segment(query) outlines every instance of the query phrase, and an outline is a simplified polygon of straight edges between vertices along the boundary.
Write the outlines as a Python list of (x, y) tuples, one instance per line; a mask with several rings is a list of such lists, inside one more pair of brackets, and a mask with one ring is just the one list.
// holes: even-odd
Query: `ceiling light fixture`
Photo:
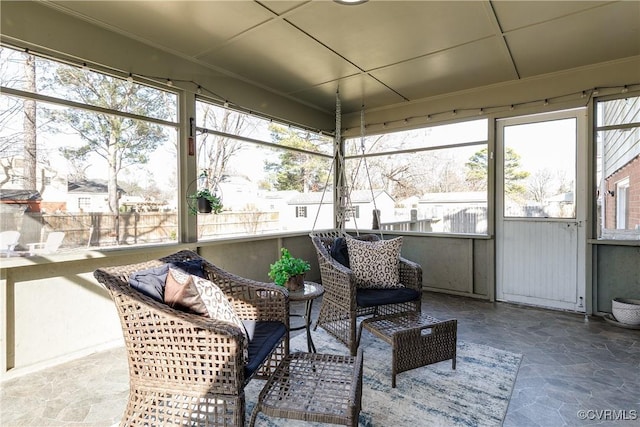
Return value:
[(358, 5), (364, 3), (365, 3), (369, 0), (334, 0), (336, 3), (344, 5)]

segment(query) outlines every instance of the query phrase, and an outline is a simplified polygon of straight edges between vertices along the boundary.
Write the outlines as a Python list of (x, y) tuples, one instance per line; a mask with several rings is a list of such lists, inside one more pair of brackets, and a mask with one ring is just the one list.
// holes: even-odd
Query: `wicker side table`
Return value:
[(402, 372), (446, 360), (452, 359), (452, 369), (456, 368), (457, 324), (457, 319), (441, 321), (425, 314), (418, 312), (402, 313), (368, 318), (362, 321), (358, 335), (358, 344), (361, 338), (362, 328), (366, 329), (392, 346), (392, 388), (396, 388), (396, 375)]
[(299, 352), (290, 354), (283, 359), (263, 388), (258, 397), (258, 401), (252, 412), (249, 426), (254, 427), (257, 416), (262, 411), (267, 416), (357, 427), (361, 407), (362, 387), (362, 351), (358, 350), (356, 357), (350, 356)]

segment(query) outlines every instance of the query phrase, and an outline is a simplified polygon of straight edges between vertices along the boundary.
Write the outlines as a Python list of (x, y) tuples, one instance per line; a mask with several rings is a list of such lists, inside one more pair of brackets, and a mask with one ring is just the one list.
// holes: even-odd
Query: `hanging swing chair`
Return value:
[[(358, 231), (350, 196), (350, 187), (345, 185), (344, 154), (341, 138), (341, 109), (338, 91), (336, 97), (336, 125), (334, 145), (334, 160), (331, 166), (336, 165), (337, 180), (336, 195), (336, 229), (315, 231), (317, 216), (310, 236), (317, 254), (322, 284), (325, 290), (315, 328), (319, 326), (347, 346), (352, 356), (356, 355), (358, 345), (356, 329), (358, 317), (368, 315), (384, 315), (421, 310), (422, 282), (422, 270), (421, 266), (400, 256), (401, 238), (384, 240), (383, 235), (370, 233), (361, 235)], [(354, 220), (355, 232), (353, 236), (346, 232), (345, 224), (350, 217)], [(364, 109), (361, 113), (361, 150), (364, 155)], [(374, 218), (379, 222), (378, 211), (375, 204), (375, 197), (371, 188), (374, 210)], [(365, 155), (360, 158), (364, 165), (368, 177)]]

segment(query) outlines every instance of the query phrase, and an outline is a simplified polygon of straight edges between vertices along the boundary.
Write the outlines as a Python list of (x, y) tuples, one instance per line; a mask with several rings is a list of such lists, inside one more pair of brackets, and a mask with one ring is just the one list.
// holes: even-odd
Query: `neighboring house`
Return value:
[(223, 175), (218, 186), (223, 205), (225, 210), (240, 211), (254, 210), (256, 206), (255, 200), (258, 196), (258, 187), (247, 175)]
[(432, 219), (432, 231), (438, 232), (483, 233), (487, 231), (487, 193), (483, 191), (479, 192), (459, 192), (437, 193), (427, 193), (422, 196), (418, 202), (418, 219)]
[(288, 201), (301, 194), (299, 191), (293, 190), (287, 190), (285, 191), (267, 191), (260, 193), (259, 198), (255, 201), (260, 205), (256, 207), (260, 210), (267, 211), (283, 212), (288, 206)]
[[(292, 225), (291, 229), (310, 229), (333, 228), (333, 194), (329, 192), (324, 193), (323, 199), (323, 192), (311, 192), (309, 193), (302, 193), (288, 200), (289, 209), (282, 210), (283, 222)], [(379, 210), (383, 222), (385, 218), (393, 218), (395, 203), (394, 199), (384, 190), (355, 190), (350, 193), (351, 207), (351, 217), (346, 220), (346, 228), (354, 228), (371, 229), (373, 224), (373, 212), (375, 208)]]
[[(25, 205), (27, 212), (35, 212), (52, 213), (66, 210), (66, 177), (60, 175), (60, 172), (38, 162), (36, 173), (36, 184), (35, 189), (25, 189), (24, 170), (24, 163), (22, 155), (16, 154), (9, 159), (3, 159), (8, 166), (5, 168), (0, 168), (0, 182), (3, 182), (1, 191), (3, 195), (3, 199), (2, 203), (9, 203), (10, 198), (13, 197), (17, 203)], [(37, 204), (33, 198), (37, 193)], [(24, 202), (29, 198), (29, 204)]]
[(42, 194), (42, 202), (41, 211), (44, 213), (58, 213), (67, 211), (67, 205), (68, 183), (65, 175), (59, 176), (57, 172), (46, 178), (45, 176)]
[[(601, 132), (599, 136), (602, 138), (602, 168), (603, 184), (601, 188), (601, 196), (604, 203), (604, 234), (610, 234), (610, 238), (615, 238), (616, 233), (635, 232), (640, 232), (640, 130), (626, 130)], [(632, 117), (638, 118), (640, 114), (640, 98), (632, 98), (623, 103), (602, 103), (600, 112), (602, 124), (626, 123)]]
[[(605, 186), (606, 190), (604, 195), (605, 207), (605, 221), (604, 228), (609, 231), (614, 230), (631, 230), (640, 231), (640, 144), (637, 143), (634, 150), (627, 153), (629, 157), (634, 154), (624, 166), (606, 176), (605, 181)], [(605, 165), (608, 163), (605, 159)]]
[(1, 212), (21, 212), (40, 212), (42, 198), (39, 192), (34, 190), (10, 189), (0, 189), (0, 196)]
[[(108, 187), (106, 181), (96, 180), (82, 180), (84, 181), (68, 182), (67, 207), (67, 212), (109, 212), (108, 193)], [(118, 191), (119, 197), (126, 192), (119, 188)]]
[(487, 194), (484, 190), (478, 192), (458, 192), (436, 193), (426, 193), (421, 196), (418, 202), (419, 217), (432, 218), (441, 218), (445, 212), (457, 209), (461, 209), (469, 207), (487, 207)]

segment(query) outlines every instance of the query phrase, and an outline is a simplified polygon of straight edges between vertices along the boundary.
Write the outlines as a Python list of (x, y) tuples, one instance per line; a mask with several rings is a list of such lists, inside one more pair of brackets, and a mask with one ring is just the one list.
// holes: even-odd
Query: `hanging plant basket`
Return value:
[(187, 201), (189, 213), (193, 215), (196, 215), (200, 213), (212, 213), (217, 214), (223, 211), (222, 197), (220, 189), (208, 179), (208, 175), (204, 170), (199, 176), (199, 177), (190, 183), (187, 190)]
[(207, 189), (203, 189), (186, 197), (189, 202), (189, 212), (194, 215), (201, 213), (212, 213), (217, 214), (222, 211), (223, 207), (220, 197), (213, 193)]
[(197, 208), (199, 213), (211, 213), (213, 209), (212, 204), (210, 200), (204, 197), (198, 197), (197, 200)]

